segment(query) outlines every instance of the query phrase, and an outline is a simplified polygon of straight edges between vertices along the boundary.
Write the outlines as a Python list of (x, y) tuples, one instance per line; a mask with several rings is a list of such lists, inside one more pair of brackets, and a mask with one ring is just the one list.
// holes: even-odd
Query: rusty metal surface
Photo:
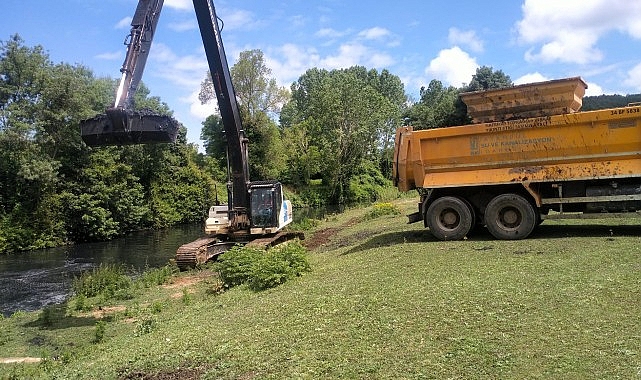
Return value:
[(468, 113), (475, 123), (498, 121), (556, 115), (577, 112), (582, 105), (582, 99), (588, 86), (580, 77), (569, 78), (519, 85), (500, 89), (471, 92), (459, 94), (467, 106)]
[(416, 131), (406, 127), (402, 128), (397, 136), (394, 166), (394, 175), (398, 188), (405, 191), (417, 188), (427, 188), (536, 182), (641, 177), (641, 107), (634, 106), (571, 114)]

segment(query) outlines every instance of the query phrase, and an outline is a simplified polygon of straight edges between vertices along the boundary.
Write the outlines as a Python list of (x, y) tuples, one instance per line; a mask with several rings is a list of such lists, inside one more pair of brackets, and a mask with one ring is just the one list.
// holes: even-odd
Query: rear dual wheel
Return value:
[(439, 240), (462, 240), (470, 231), (474, 223), (474, 213), (472, 208), (468, 202), (461, 198), (453, 196), (446, 196), (434, 200), (429, 207), (426, 214), (426, 223), (429, 228), (431, 233)]
[(505, 240), (512, 240), (523, 239), (530, 235), (538, 222), (537, 215), (533, 205), (525, 198), (517, 194), (501, 194), (492, 199), (488, 204), (485, 211), (485, 223), (489, 231), (495, 238)]

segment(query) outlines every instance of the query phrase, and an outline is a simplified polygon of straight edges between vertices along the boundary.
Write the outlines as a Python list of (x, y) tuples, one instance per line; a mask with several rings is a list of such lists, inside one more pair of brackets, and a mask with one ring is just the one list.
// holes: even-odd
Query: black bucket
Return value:
[(175, 143), (179, 128), (179, 123), (170, 116), (154, 114), (149, 112), (131, 111), (118, 108), (107, 109), (106, 114), (102, 114), (90, 119), (82, 121), (80, 125), (82, 139), (87, 145), (92, 147), (116, 145), (146, 144), (161, 143)]

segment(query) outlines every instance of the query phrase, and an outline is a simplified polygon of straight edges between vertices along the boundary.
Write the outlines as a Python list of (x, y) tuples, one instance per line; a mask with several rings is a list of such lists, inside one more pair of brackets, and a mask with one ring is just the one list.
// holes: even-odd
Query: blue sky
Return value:
[[(242, 50), (260, 49), (279, 84), (287, 87), (309, 68), (336, 69), (359, 65), (380, 70), (386, 69), (401, 78), (409, 95), (417, 99), (420, 88), (434, 79), (458, 87), (470, 80), (477, 67), (488, 66), (502, 70), (516, 83), (580, 76), (589, 84), (587, 95), (641, 93), (641, 2), (625, 0), (452, 0), (446, 1), (424, 0), (369, 1), (349, 0), (214, 0), (218, 15), (224, 22), (223, 38), (230, 66), (234, 63)], [(0, 40), (4, 41), (17, 32), (28, 46), (42, 45), (54, 61), (86, 65), (98, 76), (118, 78), (125, 51), (124, 40), (138, 0), (3, 0)], [(196, 97), (207, 68), (191, 0), (166, 0), (143, 80), (149, 88), (175, 111), (175, 115), (188, 129), (188, 140), (203, 146), (199, 140), (201, 124), (207, 115), (216, 112), (215, 105), (201, 105)]]

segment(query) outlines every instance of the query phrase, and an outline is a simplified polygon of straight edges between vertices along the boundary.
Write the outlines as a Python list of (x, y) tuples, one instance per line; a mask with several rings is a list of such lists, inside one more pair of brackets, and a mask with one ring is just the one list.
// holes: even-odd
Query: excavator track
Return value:
[(220, 254), (224, 253), (239, 242), (222, 241), (217, 237), (204, 237), (178, 247), (175, 260), (176, 264), (180, 270), (185, 270), (196, 267), (199, 264), (203, 264), (213, 259)]
[(225, 252), (236, 245), (245, 245), (262, 249), (266, 249), (293, 239), (304, 239), (304, 232), (285, 232), (281, 231), (276, 234), (262, 237), (248, 241), (225, 241), (221, 240), (217, 237), (203, 237), (179, 247), (177, 251), (175, 260), (176, 264), (180, 270), (186, 270), (216, 259), (215, 258), (219, 255)]

